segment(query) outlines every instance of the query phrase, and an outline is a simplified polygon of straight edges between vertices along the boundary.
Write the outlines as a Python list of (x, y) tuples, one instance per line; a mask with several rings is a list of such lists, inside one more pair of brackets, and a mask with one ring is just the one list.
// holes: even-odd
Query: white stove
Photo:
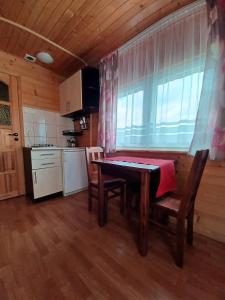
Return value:
[(33, 147), (31, 148), (52, 148), (57, 147), (52, 144), (35, 144), (31, 146)]

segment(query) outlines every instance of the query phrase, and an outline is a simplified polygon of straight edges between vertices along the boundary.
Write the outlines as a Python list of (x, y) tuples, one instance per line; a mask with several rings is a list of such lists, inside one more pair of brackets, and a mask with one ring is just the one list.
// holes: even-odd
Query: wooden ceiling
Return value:
[[(88, 65), (96, 65), (101, 58), (117, 48), (155, 22), (177, 9), (194, 1), (195, 0), (15, 0), (0, 0), (0, 16), (20, 24), (38, 33), (69, 50), (86, 61)], [(40, 51), (45, 50), (52, 54), (55, 60), (53, 64), (44, 66), (63, 76), (67, 77), (84, 65), (75, 58), (35, 36), (10, 24), (0, 21), (0, 50), (22, 57), (27, 53), (34, 55)]]

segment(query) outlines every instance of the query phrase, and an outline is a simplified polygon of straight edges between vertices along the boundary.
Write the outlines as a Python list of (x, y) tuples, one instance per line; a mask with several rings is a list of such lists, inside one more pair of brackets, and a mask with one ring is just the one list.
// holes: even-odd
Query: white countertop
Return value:
[(45, 150), (51, 151), (55, 150), (70, 151), (76, 151), (85, 150), (85, 147), (26, 147), (32, 150), (33, 151), (44, 151), (42, 150), (47, 151)]

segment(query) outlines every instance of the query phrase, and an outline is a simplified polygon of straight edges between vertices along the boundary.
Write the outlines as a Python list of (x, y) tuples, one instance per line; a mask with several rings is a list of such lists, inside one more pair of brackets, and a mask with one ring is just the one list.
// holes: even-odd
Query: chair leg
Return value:
[(88, 189), (88, 210), (91, 211), (92, 211), (92, 198), (91, 191), (92, 193), (91, 187), (89, 184)]
[(187, 242), (189, 245), (193, 245), (193, 224), (194, 212), (192, 211), (187, 218)]
[(176, 243), (176, 265), (181, 268), (183, 267), (184, 249), (185, 231), (185, 227), (184, 223), (182, 224), (177, 225)]
[(123, 184), (120, 189), (121, 189), (120, 194), (120, 213), (122, 214), (124, 213), (124, 209), (126, 200), (126, 184)]
[(108, 220), (108, 191), (105, 191), (104, 194), (104, 223), (106, 224)]

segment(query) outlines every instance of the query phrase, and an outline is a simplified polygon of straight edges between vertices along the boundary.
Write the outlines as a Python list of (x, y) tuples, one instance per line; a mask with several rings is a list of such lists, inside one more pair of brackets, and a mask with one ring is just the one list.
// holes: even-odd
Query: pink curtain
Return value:
[(208, 33), (209, 31), (206, 64), (204, 74), (203, 84), (200, 102), (197, 117), (194, 136), (190, 151), (193, 155), (197, 149), (204, 148), (210, 148), (210, 155), (211, 159), (224, 160), (225, 158), (225, 0), (207, 0), (208, 10)]
[(117, 102), (118, 80), (117, 76), (118, 56), (118, 52), (116, 51), (101, 60), (99, 68), (100, 70), (100, 98), (99, 117), (98, 140), (98, 144), (105, 149), (106, 153), (114, 152), (116, 148), (116, 110)]

